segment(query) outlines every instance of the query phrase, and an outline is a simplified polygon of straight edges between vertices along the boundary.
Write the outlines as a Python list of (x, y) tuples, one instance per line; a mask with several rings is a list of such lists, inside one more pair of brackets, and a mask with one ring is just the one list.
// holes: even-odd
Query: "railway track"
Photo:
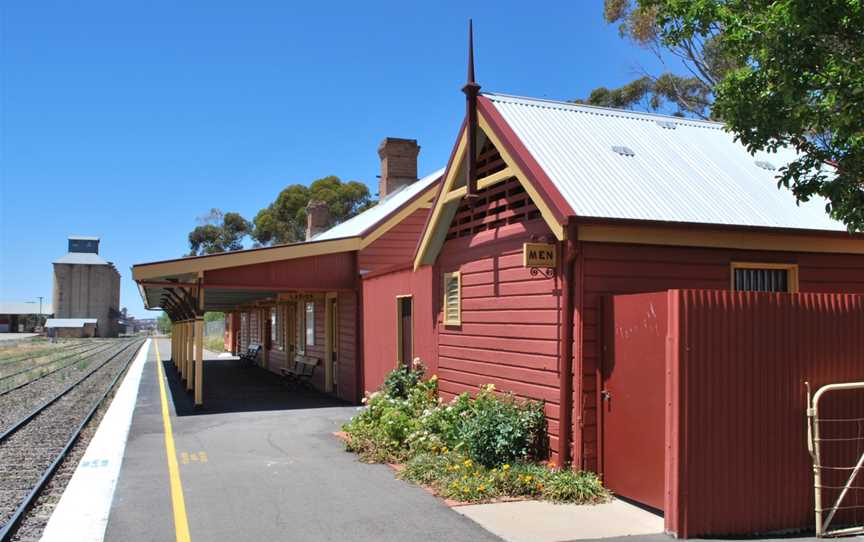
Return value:
[(99, 362), (92, 370), (23, 416), (0, 434), (0, 542), (9, 541), (46, 484), (75, 444), (82, 431), (115, 387), (144, 342), (137, 340), (123, 343), (103, 361)]
[(60, 347), (55, 345), (23, 352), (11, 355), (4, 355), (0, 356), (0, 367), (4, 367), (36, 358), (48, 356), (55, 352), (68, 351), (78, 348), (90, 346), (90, 342), (76, 341), (68, 344), (60, 343)]
[(29, 373), (34, 372), (46, 367), (51, 366), (59, 362), (93, 352), (101, 352), (112, 346), (103, 342), (93, 345), (88, 345), (84, 348), (74, 348), (70, 351), (66, 351), (66, 355), (38, 364), (23, 368), (14, 372), (0, 376), (0, 396), (64, 369), (78, 362), (78, 359), (54, 369), (24, 383), (6, 388), (9, 382), (16, 378)]

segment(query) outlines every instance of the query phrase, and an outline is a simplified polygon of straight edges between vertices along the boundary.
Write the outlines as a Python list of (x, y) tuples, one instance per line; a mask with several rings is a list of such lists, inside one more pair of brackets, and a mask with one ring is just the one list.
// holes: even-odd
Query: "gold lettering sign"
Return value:
[(523, 246), (523, 266), (527, 268), (555, 268), (557, 264), (557, 253), (555, 245), (543, 243), (525, 243)]

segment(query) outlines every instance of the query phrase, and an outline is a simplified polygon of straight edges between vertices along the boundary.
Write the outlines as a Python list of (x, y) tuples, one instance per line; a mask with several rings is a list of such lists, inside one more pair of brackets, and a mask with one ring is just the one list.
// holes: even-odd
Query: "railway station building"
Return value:
[[(199, 335), (204, 310), (230, 312), (229, 343), (236, 353), (261, 344), (257, 363), (276, 374), (300, 357), (317, 365), (312, 382), (317, 389), (354, 403), (381, 384), (388, 372), (418, 357), (437, 379), (443, 400), (491, 382), (498, 390), (545, 402), (552, 460), (599, 473), (613, 491), (664, 513), (667, 530), (682, 537), (768, 532), (805, 527), (812, 522), (812, 471), (805, 446), (806, 382), (815, 387), (842, 380), (864, 380), (864, 239), (826, 215), (822, 200), (798, 204), (789, 191), (776, 189), (776, 170), (795, 157), (791, 150), (752, 155), (717, 123), (490, 93), (480, 94), (472, 76), (466, 86), (467, 111), (445, 168), (417, 180), (415, 142), (393, 139), (382, 142), (381, 203), (364, 213), (319, 234), (315, 226), (327, 222), (310, 209), (307, 242), (135, 265), (133, 272), (148, 308), (164, 308), (176, 324), (172, 356), (202, 405), (201, 380), (207, 374), (188, 337)], [(839, 413), (864, 406), (851, 399), (834, 406)]]

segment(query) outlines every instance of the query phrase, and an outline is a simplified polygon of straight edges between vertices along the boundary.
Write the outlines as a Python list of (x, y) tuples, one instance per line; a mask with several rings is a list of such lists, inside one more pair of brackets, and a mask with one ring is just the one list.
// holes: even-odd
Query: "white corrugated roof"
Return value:
[(95, 318), (54, 318), (50, 319), (46, 319), (45, 328), (79, 328), (84, 327), (85, 324), (97, 324), (98, 320)]
[(375, 226), (382, 220), (428, 188), (438, 180), (445, 170), (440, 169), (390, 194), (373, 207), (315, 236), (312, 240), (317, 241), (354, 237), (360, 236), (370, 228)]
[(109, 262), (100, 257), (98, 254), (86, 252), (70, 252), (65, 255), (57, 259), (52, 263), (63, 264), (76, 264), (99, 265), (109, 265)]
[[(40, 305), (38, 301), (0, 301), (0, 314), (19, 314), (23, 315), (40, 313)], [(41, 314), (45, 315), (53, 313), (50, 302), (43, 302), (41, 305)]]
[(483, 94), (490, 100), (559, 190), (577, 216), (589, 217), (821, 230), (846, 230), (845, 226), (826, 215), (824, 199), (815, 198), (798, 206), (790, 190), (776, 188), (776, 172), (757, 165), (759, 160), (778, 168), (794, 159), (794, 151), (784, 149), (775, 154), (759, 153), (752, 155), (718, 123), (495, 94)]

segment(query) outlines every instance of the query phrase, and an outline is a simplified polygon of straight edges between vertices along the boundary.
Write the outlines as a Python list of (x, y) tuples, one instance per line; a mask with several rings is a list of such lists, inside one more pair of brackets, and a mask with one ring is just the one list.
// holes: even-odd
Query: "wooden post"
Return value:
[(180, 340), (178, 344), (179, 356), (179, 362), (178, 371), (181, 377), (181, 381), (186, 381), (186, 367), (185, 367), (187, 348), (186, 344), (187, 338), (187, 328), (186, 321), (181, 322), (181, 329)]
[(203, 326), (204, 322), (202, 316), (195, 319), (195, 345), (196, 349), (195, 356), (194, 379), (195, 382), (194, 393), (195, 406), (203, 406), (203, 337), (204, 333)]
[(195, 378), (193, 372), (194, 353), (193, 349), (195, 337), (195, 333), (197, 330), (193, 320), (191, 320), (186, 323), (187, 334), (186, 332), (185, 351), (186, 353), (184, 357), (186, 380), (186, 391), (193, 391), (194, 382)]
[(183, 345), (185, 329), (185, 322), (178, 322), (175, 327), (177, 338), (175, 346), (176, 350), (175, 360), (176, 360), (175, 366), (181, 377), (181, 379), (184, 378), (183, 367), (183, 359), (185, 352)]

